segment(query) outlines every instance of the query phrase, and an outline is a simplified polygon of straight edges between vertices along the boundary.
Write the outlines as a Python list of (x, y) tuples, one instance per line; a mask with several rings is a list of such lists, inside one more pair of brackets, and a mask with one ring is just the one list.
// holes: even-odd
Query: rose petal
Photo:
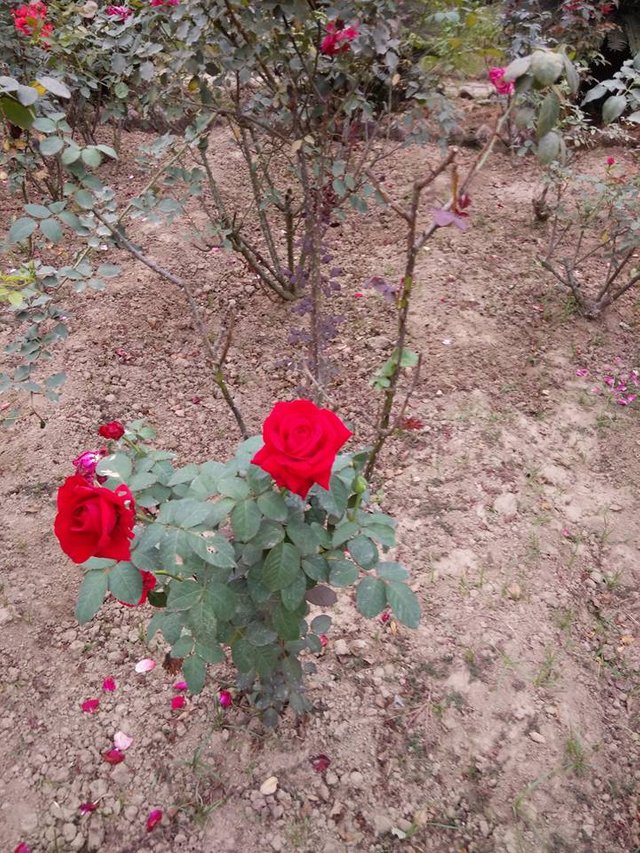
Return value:
[(85, 802), (80, 804), (79, 809), (80, 813), (83, 815), (94, 812), (97, 808), (97, 803), (89, 802)]
[(329, 757), (324, 754), (319, 754), (310, 759), (313, 769), (317, 772), (321, 773), (326, 771), (330, 765), (331, 761), (330, 761)]
[(186, 703), (186, 700), (184, 696), (176, 696), (171, 699), (171, 708), (174, 710), (178, 710), (184, 708)]
[(100, 700), (96, 698), (84, 701), (81, 705), (82, 711), (86, 713), (92, 713), (96, 712), (100, 704)]
[(17, 846), (14, 851), (14, 853), (31, 853), (31, 848), (24, 842), (20, 842)]
[(233, 703), (233, 697), (230, 691), (226, 690), (220, 690), (218, 694), (218, 701), (221, 707), (226, 708), (230, 707)]
[(186, 681), (182, 680), (177, 682), (173, 685), (173, 689), (179, 691), (184, 691), (188, 690), (188, 685)]
[(141, 660), (136, 664), (135, 669), (135, 673), (146, 673), (152, 671), (156, 666), (156, 662), (151, 659), (147, 658)]
[(125, 755), (120, 749), (114, 748), (102, 753), (103, 760), (113, 765), (121, 763), (125, 759)]
[(121, 751), (125, 751), (131, 746), (133, 742), (133, 738), (121, 731), (118, 731), (114, 736), (114, 745), (117, 749)]
[(155, 826), (162, 820), (163, 814), (162, 809), (155, 809), (150, 811), (147, 819), (146, 826), (147, 832), (152, 831)]
[(103, 691), (107, 692), (111, 692), (115, 691), (117, 686), (116, 682), (113, 677), (110, 676), (104, 679), (102, 687)]

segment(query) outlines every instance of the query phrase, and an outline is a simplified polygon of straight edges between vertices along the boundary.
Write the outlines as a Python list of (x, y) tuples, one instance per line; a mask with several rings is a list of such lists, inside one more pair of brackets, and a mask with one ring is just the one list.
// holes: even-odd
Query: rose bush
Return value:
[(174, 659), (181, 659), (186, 682), (194, 693), (203, 689), (207, 666), (231, 660), (238, 672), (237, 686), (263, 714), (266, 724), (274, 724), (287, 705), (300, 714), (310, 707), (304, 694), (303, 673), (313, 668), (313, 655), (321, 652), (332, 620), (323, 612), (311, 613), (311, 607), (326, 609), (338, 599), (334, 590), (355, 585), (355, 602), (360, 613), (373, 618), (390, 608), (401, 623), (416, 628), (421, 612), (415, 595), (407, 584), (408, 571), (383, 554), (395, 544), (394, 521), (369, 504), (368, 488), (361, 472), (367, 453), (337, 453), (352, 434), (336, 415), (305, 400), (277, 404), (264, 423), (263, 436), (248, 439), (228, 463), (213, 461), (176, 467), (172, 453), (152, 449), (147, 442), (154, 434), (139, 421), (128, 425), (114, 452), (99, 461), (94, 474), (107, 478), (102, 488), (75, 474), (59, 489), (59, 512), (54, 529), (66, 554), (86, 568), (75, 613), (82, 623), (94, 617), (108, 593), (126, 605), (142, 605), (147, 599), (155, 609), (148, 628), (148, 639), (161, 631)]

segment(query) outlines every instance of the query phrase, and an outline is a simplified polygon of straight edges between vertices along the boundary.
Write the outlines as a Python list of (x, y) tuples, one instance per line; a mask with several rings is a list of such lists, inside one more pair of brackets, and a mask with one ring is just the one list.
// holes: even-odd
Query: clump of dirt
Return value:
[[(534, 164), (497, 154), (473, 191), (471, 228), (441, 230), (420, 257), (410, 333), (412, 347), (423, 352), (424, 369), (408, 411), (418, 427), (396, 437), (383, 458), (377, 499), (399, 522), (398, 557), (409, 565), (425, 616), (418, 631), (358, 616), (349, 593), (341, 594), (328, 643), (308, 684), (315, 711), (302, 722), (286, 716), (277, 732), (267, 732), (240, 702), (223, 712), (214, 698), (234, 677), (228, 665), (212, 671), (205, 692), (172, 711), (175, 676), (161, 667), (136, 675), (135, 662), (149, 655), (161, 664), (165, 648), (144, 640), (149, 608), (126, 608), (110, 600), (92, 623), (79, 628), (72, 615), (80, 574), (62, 555), (52, 534), (56, 490), (79, 451), (96, 445), (96, 425), (106, 420), (145, 418), (157, 429), (161, 446), (177, 451), (185, 462), (229, 455), (236, 442), (233, 419), (213, 389), (182, 296), (150, 271), (119, 256), (127, 272), (105, 291), (72, 299), (71, 334), (54, 359), (69, 375), (60, 404), (45, 406), (46, 429), (29, 420), (5, 436), (0, 454), (4, 523), (0, 529), (0, 646), (3, 662), (0, 758), (0, 840), (5, 850), (25, 839), (34, 851), (102, 851), (106, 853), (229, 850), (318, 851), (389, 850), (531, 853), (539, 851), (628, 851), (640, 845), (638, 808), (639, 530), (637, 408), (619, 408), (590, 389), (615, 365), (638, 366), (637, 309), (630, 299), (611, 310), (606, 324), (591, 324), (573, 315), (566, 294), (556, 290), (533, 260), (544, 242), (544, 228), (531, 220), (537, 178)], [(288, 341), (289, 309), (266, 299), (241, 265), (226, 253), (187, 254), (177, 229), (146, 225), (138, 237), (150, 254), (192, 281), (210, 324), (232, 299), (239, 317), (227, 372), (235, 397), (255, 433), (275, 400), (290, 396), (294, 377), (281, 360), (294, 354)], [(388, 306), (371, 291), (356, 299), (364, 280), (375, 273), (395, 281), (402, 269), (403, 233), (393, 213), (374, 210), (332, 229), (331, 250), (345, 271), (336, 304), (346, 323), (331, 355), (335, 371), (332, 398), (364, 444), (372, 396), (368, 380), (392, 346)], [(399, 198), (436, 154), (418, 147), (398, 155), (385, 183)], [(118, 730), (134, 738), (123, 762), (112, 767), (101, 758)], [(115, 181), (135, 192), (133, 154), (142, 137), (131, 135), (129, 155), (116, 168)], [(229, 144), (218, 146), (215, 166), (232, 186), (239, 168)], [(161, 807), (163, 821), (147, 834), (147, 814)], [(585, 159), (585, 169), (602, 168), (599, 151)], [(95, 713), (82, 713), (81, 702), (99, 697)], [(118, 683), (112, 694), (101, 689), (107, 675)], [(95, 812), (80, 814), (84, 802), (95, 803)]]

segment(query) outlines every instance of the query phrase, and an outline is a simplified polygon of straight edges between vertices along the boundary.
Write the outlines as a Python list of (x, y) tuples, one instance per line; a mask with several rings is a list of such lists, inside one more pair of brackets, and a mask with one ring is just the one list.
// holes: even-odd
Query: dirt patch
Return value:
[[(93, 623), (79, 629), (72, 616), (80, 576), (59, 551), (51, 531), (57, 488), (80, 449), (95, 446), (95, 425), (107, 419), (144, 417), (156, 427), (163, 447), (177, 450), (184, 461), (227, 455), (236, 443), (233, 420), (212, 389), (180, 294), (147, 270), (123, 260), (127, 272), (105, 292), (70, 300), (72, 334), (55, 359), (70, 375), (60, 405), (45, 406), (46, 430), (31, 421), (4, 436), (0, 453), (4, 523), (0, 531), (0, 647), (4, 664), (0, 726), (0, 843), (7, 850), (25, 838), (34, 851), (162, 851), (251, 850), (298, 851), (392, 850), (533, 853), (540, 851), (628, 851), (640, 846), (638, 820), (639, 514), (637, 409), (613, 407), (606, 396), (590, 393), (611, 365), (638, 366), (637, 312), (631, 298), (610, 313), (607, 323), (595, 326), (572, 316), (565, 294), (557, 291), (532, 260), (545, 235), (530, 215), (537, 174), (532, 164), (498, 154), (473, 191), (472, 226), (467, 232), (441, 231), (421, 256), (411, 327), (412, 345), (423, 352), (425, 368), (409, 411), (426, 426), (399, 436), (382, 459), (379, 500), (400, 521), (398, 556), (410, 566), (425, 616), (417, 632), (359, 618), (349, 594), (341, 595), (329, 643), (308, 683), (316, 711), (301, 724), (288, 717), (276, 733), (267, 733), (239, 707), (221, 716), (212, 698), (233, 676), (226, 666), (212, 673), (207, 689), (180, 713), (170, 710), (173, 678), (161, 668), (136, 676), (133, 664), (148, 653), (161, 660), (164, 648), (143, 643), (147, 613), (109, 602)], [(289, 397), (295, 378), (281, 361), (294, 354), (288, 341), (289, 310), (266, 299), (239, 263), (223, 253), (187, 256), (173, 229), (145, 226), (138, 237), (152, 255), (193, 281), (211, 324), (229, 299), (235, 299), (239, 318), (228, 370), (233, 393), (255, 432), (275, 399)], [(331, 248), (345, 272), (336, 310), (346, 317), (340, 344), (333, 347), (334, 397), (365, 443), (370, 375), (390, 347), (387, 307), (375, 294), (353, 298), (369, 274), (400, 275), (403, 234), (390, 213), (374, 211), (332, 230)], [(418, 148), (398, 157), (387, 182), (400, 196), (433, 152)], [(112, 768), (100, 758), (119, 728), (135, 738), (125, 762)], [(232, 183), (238, 165), (228, 147), (218, 147), (216, 166)], [(163, 823), (147, 835), (145, 817), (155, 806), (164, 809)], [(82, 714), (80, 702), (95, 696), (102, 700), (97, 713)], [(324, 773), (315, 772), (310, 759), (322, 753), (332, 761)], [(134, 170), (127, 158), (115, 171), (123, 187)], [(603, 168), (599, 151), (585, 158), (585, 169)], [(100, 691), (107, 674), (119, 687), (111, 695)], [(79, 804), (96, 801), (97, 811), (81, 817)], [(274, 793), (259, 792), (270, 776), (278, 777)], [(132, 153), (142, 137), (129, 137)]]

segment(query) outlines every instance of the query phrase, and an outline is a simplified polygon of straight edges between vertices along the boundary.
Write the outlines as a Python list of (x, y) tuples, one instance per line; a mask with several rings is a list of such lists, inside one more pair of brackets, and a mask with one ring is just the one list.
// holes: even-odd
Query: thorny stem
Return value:
[(184, 293), (187, 300), (194, 324), (200, 336), (208, 360), (213, 373), (213, 378), (224, 399), (234, 416), (243, 439), (248, 438), (248, 432), (242, 416), (235, 403), (229, 391), (224, 378), (223, 364), (229, 344), (230, 334), (230, 327), (223, 324), (216, 343), (212, 344), (190, 285), (185, 281), (159, 265), (140, 251), (123, 233), (120, 226), (111, 224), (103, 215), (94, 210), (95, 217), (104, 224), (115, 238), (117, 243), (139, 261), (163, 278), (173, 284)]

